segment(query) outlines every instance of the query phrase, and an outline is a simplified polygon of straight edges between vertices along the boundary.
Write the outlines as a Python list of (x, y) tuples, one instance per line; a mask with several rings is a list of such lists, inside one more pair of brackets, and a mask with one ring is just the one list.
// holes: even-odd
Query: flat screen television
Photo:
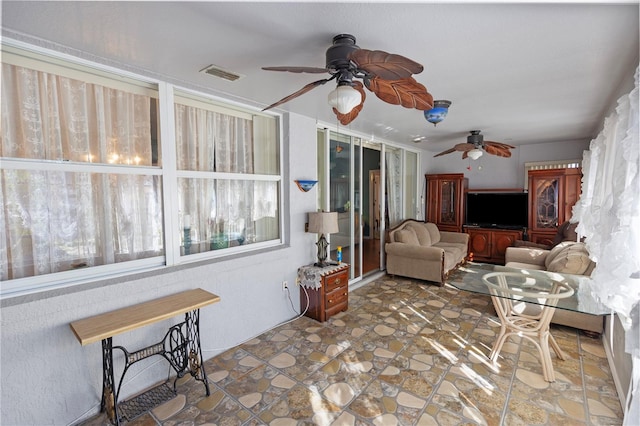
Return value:
[(472, 226), (506, 228), (519, 228), (528, 226), (528, 194), (523, 192), (506, 192), (502, 193), (498, 192), (494, 193), (487, 192), (467, 193), (465, 206), (466, 214), (465, 224)]

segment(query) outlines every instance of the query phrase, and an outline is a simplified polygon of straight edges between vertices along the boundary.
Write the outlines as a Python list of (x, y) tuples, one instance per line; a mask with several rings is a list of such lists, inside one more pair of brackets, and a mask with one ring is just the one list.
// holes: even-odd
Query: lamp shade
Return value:
[(349, 84), (343, 84), (338, 86), (328, 94), (328, 104), (333, 107), (342, 114), (348, 114), (351, 110), (362, 102), (362, 97), (360, 93)]
[(338, 217), (337, 212), (310, 212), (309, 215), (309, 221), (308, 232), (312, 233), (327, 234), (335, 233), (339, 231), (338, 222)]
[(424, 112), (425, 119), (429, 122), (434, 124), (434, 127), (438, 123), (444, 120), (448, 113), (448, 109), (451, 105), (451, 101), (445, 100), (435, 100), (433, 108)]
[(468, 156), (474, 160), (476, 160), (482, 156), (483, 154), (482, 150), (478, 149), (479, 148), (474, 148), (467, 153)]

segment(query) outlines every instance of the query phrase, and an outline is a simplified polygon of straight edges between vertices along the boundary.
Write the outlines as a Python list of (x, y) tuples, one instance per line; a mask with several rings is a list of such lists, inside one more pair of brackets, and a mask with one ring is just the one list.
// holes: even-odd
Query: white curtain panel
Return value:
[[(254, 174), (254, 143), (253, 126), (250, 120), (195, 107), (177, 104), (175, 109), (176, 123), (176, 140), (178, 155), (178, 169), (182, 170), (248, 174)], [(268, 192), (252, 180), (201, 179), (183, 178), (179, 180), (181, 204), (182, 214), (191, 216), (191, 237), (193, 241), (208, 241), (218, 234), (240, 234), (253, 236), (254, 231), (250, 229), (252, 222), (266, 214), (274, 217), (277, 204), (277, 191)]]
[[(2, 231), (0, 250), (1, 280), (45, 274), (86, 266), (91, 266), (162, 254), (162, 222), (159, 186), (157, 177), (68, 171), (38, 170), (2, 170), (0, 224)], [(150, 130), (150, 98), (47, 73), (7, 64), (2, 64), (2, 123), (0, 156), (12, 158), (84, 163), (106, 163), (152, 165), (152, 148)], [(159, 190), (154, 193), (147, 190), (151, 187)]]
[(572, 222), (579, 222), (577, 229), (578, 234), (585, 237), (590, 254), (597, 266), (583, 291), (589, 291), (619, 316), (626, 331), (625, 342), (627, 351), (633, 356), (633, 375), (625, 418), (625, 424), (636, 424), (640, 419), (640, 345), (639, 339), (640, 329), (638, 314), (640, 307), (640, 196), (639, 84), (639, 67), (635, 74), (635, 88), (627, 95), (621, 97), (614, 112), (606, 118), (602, 132), (591, 142), (589, 150), (584, 153), (583, 165), (582, 196), (574, 208)]
[(631, 93), (620, 98), (615, 112), (606, 118), (603, 130), (592, 142), (583, 159), (583, 171), (582, 196), (574, 208), (572, 222), (579, 222), (577, 232), (586, 238), (586, 243), (592, 258), (597, 264), (592, 276), (593, 290), (603, 303), (621, 315), (624, 319), (629, 318), (632, 307), (640, 300), (640, 279), (636, 276), (640, 271), (640, 200), (639, 159), (640, 145), (638, 137), (638, 72), (636, 72), (636, 87)]
[(389, 220), (388, 228), (395, 226), (402, 220), (402, 174), (401, 176), (402, 167), (401, 156), (403, 152), (401, 149), (387, 148), (386, 155), (386, 172), (387, 196), (387, 205)]

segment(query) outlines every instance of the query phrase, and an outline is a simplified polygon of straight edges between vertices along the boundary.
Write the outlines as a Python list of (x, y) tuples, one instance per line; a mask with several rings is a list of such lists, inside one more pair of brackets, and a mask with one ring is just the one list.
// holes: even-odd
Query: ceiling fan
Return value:
[[(382, 51), (362, 49), (357, 46), (355, 36), (348, 34), (340, 34), (333, 37), (332, 45), (326, 51), (326, 68), (295, 66), (262, 67), (269, 71), (284, 71), (298, 73), (329, 73), (331, 77), (310, 83), (299, 90), (268, 106), (263, 111), (276, 107), (334, 79), (338, 85), (329, 95), (329, 103), (341, 124), (346, 125), (353, 121), (362, 109), (366, 96), (364, 90), (364, 86), (382, 100), (391, 104), (421, 110), (429, 110), (433, 108), (433, 97), (422, 84), (418, 83), (412, 76), (423, 71), (423, 65), (403, 56)], [(353, 80), (357, 78), (364, 82)]]
[(459, 151), (463, 152), (462, 159), (470, 157), (474, 160), (482, 156), (482, 152), (481, 148), (489, 154), (504, 157), (510, 157), (511, 155), (510, 149), (514, 149), (515, 147), (507, 144), (491, 141), (484, 141), (484, 138), (480, 130), (472, 130), (467, 138), (467, 143), (460, 143), (449, 149), (435, 155), (434, 157), (445, 155), (454, 152)]

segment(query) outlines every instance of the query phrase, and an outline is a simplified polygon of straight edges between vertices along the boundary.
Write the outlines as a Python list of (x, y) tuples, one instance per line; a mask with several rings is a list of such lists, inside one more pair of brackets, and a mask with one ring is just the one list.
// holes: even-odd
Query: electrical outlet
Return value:
[(282, 291), (286, 291), (288, 288), (288, 283), (286, 280), (282, 282)]

